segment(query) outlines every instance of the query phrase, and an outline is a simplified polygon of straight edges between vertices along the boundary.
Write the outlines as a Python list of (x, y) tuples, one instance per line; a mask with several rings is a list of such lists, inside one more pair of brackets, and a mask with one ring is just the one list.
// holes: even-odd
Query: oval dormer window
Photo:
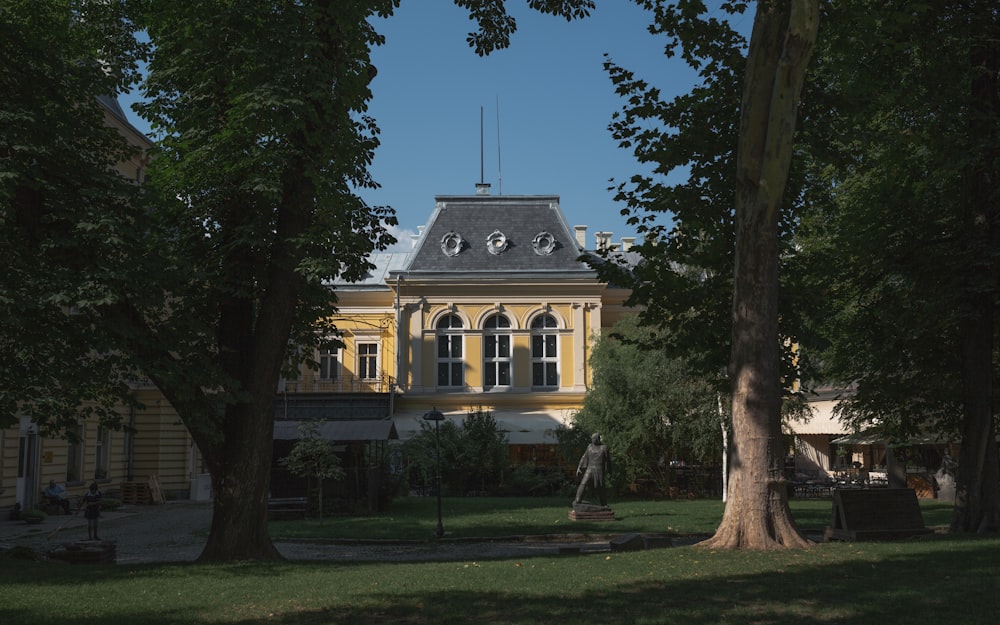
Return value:
[(505, 235), (497, 229), (487, 238), (487, 248), (491, 254), (497, 255), (505, 251), (508, 247), (508, 241)]
[(552, 234), (543, 231), (536, 235), (533, 240), (533, 246), (534, 252), (538, 255), (548, 255), (552, 253), (556, 246), (556, 242)]
[(460, 234), (453, 231), (450, 231), (441, 238), (441, 246), (442, 252), (448, 256), (455, 256), (459, 254), (463, 247), (463, 240)]

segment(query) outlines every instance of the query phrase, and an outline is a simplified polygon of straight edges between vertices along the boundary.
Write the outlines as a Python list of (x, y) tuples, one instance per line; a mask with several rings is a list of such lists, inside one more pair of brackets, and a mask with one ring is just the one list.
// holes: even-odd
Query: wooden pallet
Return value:
[(134, 481), (132, 482), (122, 482), (120, 485), (120, 498), (124, 504), (137, 505), (162, 504), (167, 501), (158, 479), (158, 476), (154, 474), (149, 476), (145, 482)]
[(148, 483), (140, 482), (122, 482), (120, 485), (120, 491), (121, 499), (124, 504), (135, 505), (144, 505), (150, 503), (151, 499)]
[(162, 504), (166, 503), (166, 499), (158, 479), (158, 476), (154, 474), (149, 476), (148, 483), (151, 501), (155, 504)]

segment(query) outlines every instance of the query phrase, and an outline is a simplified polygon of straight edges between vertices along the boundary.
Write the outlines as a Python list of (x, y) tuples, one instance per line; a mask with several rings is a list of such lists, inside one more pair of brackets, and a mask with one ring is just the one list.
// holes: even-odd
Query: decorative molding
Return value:
[(554, 235), (544, 231), (535, 235), (532, 242), (533, 250), (536, 255), (545, 256), (549, 255), (556, 249), (556, 241)]
[(442, 237), (440, 245), (443, 253), (447, 256), (452, 257), (456, 256), (462, 251), (465, 246), (465, 243), (461, 235), (453, 231), (449, 231)]
[(489, 235), (486, 240), (488, 251), (494, 255), (498, 255), (507, 250), (509, 246), (509, 242), (506, 236), (498, 230), (494, 230), (494, 232)]

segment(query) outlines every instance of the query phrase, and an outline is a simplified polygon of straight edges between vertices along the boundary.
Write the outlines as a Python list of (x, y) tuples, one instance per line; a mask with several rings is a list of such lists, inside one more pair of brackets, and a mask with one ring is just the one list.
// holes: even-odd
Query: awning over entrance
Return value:
[(872, 433), (863, 432), (838, 437), (832, 440), (831, 443), (841, 445), (866, 445), (883, 444), (885, 440), (884, 436)]
[[(393, 419), (360, 419), (358, 420), (317, 420), (319, 434), (322, 438), (337, 442), (368, 441), (385, 441), (399, 438)], [(299, 438), (299, 433), (298, 429), (301, 421), (295, 420), (275, 421), (274, 432), (274, 439), (279, 440), (295, 440)]]
[(837, 402), (832, 400), (809, 401), (809, 405), (812, 414), (808, 419), (791, 421), (782, 425), (783, 429), (786, 433), (796, 435), (819, 434), (843, 435), (849, 431), (844, 426), (836, 417), (834, 412)]
[[(500, 428), (507, 434), (509, 445), (522, 445), (557, 444), (556, 430), (560, 427), (568, 427), (570, 420), (568, 411), (549, 411), (539, 410), (531, 411), (497, 410), (492, 413)], [(397, 413), (394, 417), (400, 440), (406, 440), (420, 433), (424, 412), (416, 413)], [(464, 410), (444, 413), (446, 419), (460, 425), (468, 413)]]
[(915, 436), (908, 439), (902, 443), (888, 443), (887, 436), (868, 431), (845, 435), (834, 439), (830, 443), (841, 445), (885, 445), (889, 447), (901, 447), (919, 445), (945, 445), (953, 442), (940, 435), (928, 434)]

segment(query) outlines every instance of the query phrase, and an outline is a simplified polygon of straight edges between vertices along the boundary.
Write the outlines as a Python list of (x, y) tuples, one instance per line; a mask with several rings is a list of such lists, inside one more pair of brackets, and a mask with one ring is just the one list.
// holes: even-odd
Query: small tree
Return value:
[(479, 408), (468, 413), (463, 421), (460, 454), (464, 490), (486, 491), (497, 487), (503, 480), (503, 473), (508, 464), (508, 453), (507, 436), (500, 428), (491, 412)]
[(332, 441), (320, 437), (317, 422), (308, 422), (299, 425), (299, 438), (288, 456), (280, 460), (280, 464), (287, 467), (292, 474), (299, 477), (316, 478), (318, 482), (318, 502), (320, 523), (323, 519), (323, 483), (324, 479), (343, 479), (345, 473), (336, 454)]
[[(638, 316), (627, 316), (596, 342), (591, 359), (594, 380), (581, 411), (574, 417), (573, 428), (579, 430), (583, 449), (593, 432), (600, 432), (611, 451), (615, 465), (614, 477), (617, 485), (650, 479), (660, 491), (666, 491), (670, 480), (668, 461), (675, 457), (701, 461), (715, 461), (720, 455), (717, 396), (711, 380), (685, 360), (669, 353), (667, 331), (641, 325)], [(579, 456), (569, 461), (575, 464)]]
[(468, 413), (460, 426), (448, 420), (442, 421), (436, 434), (434, 427), (422, 421), (420, 433), (406, 443), (405, 451), (409, 464), (419, 472), (425, 484), (433, 483), (437, 471), (436, 444), (440, 447), (441, 476), (443, 488), (455, 494), (463, 494), (470, 489), (484, 491), (494, 489), (500, 484), (507, 464), (507, 439), (490, 411), (477, 409)]

